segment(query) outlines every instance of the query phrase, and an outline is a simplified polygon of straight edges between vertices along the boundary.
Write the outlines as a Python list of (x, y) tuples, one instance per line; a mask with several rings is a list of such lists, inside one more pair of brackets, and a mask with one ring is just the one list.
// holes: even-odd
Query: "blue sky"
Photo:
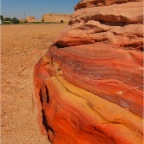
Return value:
[(24, 18), (24, 11), (26, 16), (34, 16), (38, 19), (41, 18), (42, 15), (48, 13), (73, 13), (74, 9), (74, 6), (81, 0), (1, 0), (1, 14), (5, 17), (11, 17)]

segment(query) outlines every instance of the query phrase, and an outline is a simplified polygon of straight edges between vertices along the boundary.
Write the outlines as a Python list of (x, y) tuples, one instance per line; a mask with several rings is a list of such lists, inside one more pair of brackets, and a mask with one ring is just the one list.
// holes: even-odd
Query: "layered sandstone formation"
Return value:
[(36, 96), (39, 100), (41, 104), (38, 105), (42, 113), (39, 117), (39, 123), (43, 129), (43, 131), (46, 131), (50, 140), (54, 144), (142, 144), (143, 142), (143, 88), (143, 74), (143, 59), (142, 55), (143, 47), (143, 36), (142, 27), (143, 13), (142, 11), (143, 1), (133, 0), (82, 0), (75, 8), (76, 10), (69, 21), (69, 25), (59, 37), (53, 42), (48, 51), (35, 67), (34, 80)]
[(70, 15), (68, 14), (57, 14), (51, 13), (49, 14), (44, 14), (42, 17), (43, 22), (68, 22), (70, 18)]

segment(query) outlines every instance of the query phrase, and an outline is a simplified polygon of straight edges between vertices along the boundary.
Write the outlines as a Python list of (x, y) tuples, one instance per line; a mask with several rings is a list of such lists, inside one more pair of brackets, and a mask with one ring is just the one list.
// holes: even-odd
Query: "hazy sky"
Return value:
[(5, 17), (11, 17), (24, 18), (24, 12), (26, 16), (35, 16), (37, 18), (41, 18), (42, 15), (46, 13), (72, 13), (74, 10), (74, 6), (81, 0), (1, 0), (1, 14)]

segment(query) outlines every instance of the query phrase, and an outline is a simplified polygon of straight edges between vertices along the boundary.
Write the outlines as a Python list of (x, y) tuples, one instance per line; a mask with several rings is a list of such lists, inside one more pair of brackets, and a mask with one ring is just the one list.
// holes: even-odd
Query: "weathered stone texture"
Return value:
[(35, 67), (35, 71), (34, 75), (36, 96), (41, 102), (43, 114), (46, 119), (47, 127), (46, 129), (50, 140), (55, 144), (143, 144), (143, 70), (143, 22), (142, 24), (143, 16), (142, 10), (143, 8), (142, 1), (128, 0), (113, 0), (109, 1), (95, 0), (84, 0), (78, 3), (66, 29), (54, 41), (46, 55), (41, 59)]

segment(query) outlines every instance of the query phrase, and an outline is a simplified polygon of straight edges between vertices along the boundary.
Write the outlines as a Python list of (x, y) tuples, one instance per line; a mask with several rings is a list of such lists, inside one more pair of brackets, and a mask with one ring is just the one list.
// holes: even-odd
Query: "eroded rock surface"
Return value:
[(69, 14), (62, 14), (48, 13), (50, 14), (45, 14), (42, 16), (42, 20), (45, 22), (66, 22), (67, 24), (68, 20), (69, 22), (70, 16)]
[[(40, 20), (36, 20), (34, 16), (28, 16), (27, 18), (26, 16), (26, 21), (29, 23), (38, 22), (42, 22)], [(22, 20), (19, 21), (24, 22), (25, 20), (20, 19)]]
[(35, 71), (34, 75), (36, 96), (42, 104), (38, 106), (42, 110), (43, 118), (43, 123), (45, 127), (44, 131), (46, 131), (50, 140), (55, 144), (137, 144), (143, 144), (143, 91), (143, 59), (142, 54), (143, 48), (142, 17), (143, 19), (142, 7), (142, 1), (130, 0), (107, 1), (95, 0), (82, 0), (75, 8), (76, 10), (72, 16), (67, 27), (62, 34), (55, 39), (49, 50), (45, 55), (38, 63), (35, 67)]

